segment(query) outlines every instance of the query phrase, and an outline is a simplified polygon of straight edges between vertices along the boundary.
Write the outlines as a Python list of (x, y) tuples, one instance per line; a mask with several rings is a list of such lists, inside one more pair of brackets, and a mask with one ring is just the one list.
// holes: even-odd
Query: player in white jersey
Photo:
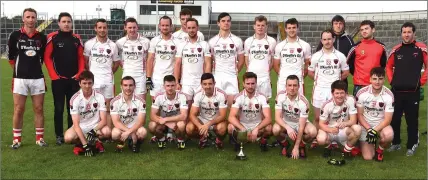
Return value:
[(344, 81), (336, 80), (331, 85), (331, 90), (332, 98), (324, 103), (322, 106), (319, 125), (320, 129), (319, 129), (317, 137), (318, 143), (321, 145), (329, 144), (330, 145), (325, 148), (324, 157), (327, 157), (331, 155), (331, 151), (334, 145), (330, 144), (332, 142), (334, 141), (340, 143), (344, 146), (342, 155), (347, 158), (352, 157), (351, 153), (360, 136), (361, 132), (361, 127), (355, 123), (357, 123), (357, 112), (355, 98), (347, 93), (347, 85)]
[(272, 58), (274, 54), (274, 50), (276, 45), (276, 40), (273, 38), (267, 35), (267, 17), (260, 15), (255, 18), (255, 22), (254, 26), (255, 34), (245, 40), (244, 45), (245, 63), (247, 68), (247, 72), (254, 72), (258, 77), (257, 91), (266, 94), (267, 98), (271, 98), (272, 92), (270, 77), (270, 71), (272, 67)]
[(191, 105), (191, 101), (196, 92), (201, 89), (200, 80), (203, 73), (211, 72), (211, 55), (209, 46), (206, 41), (199, 41), (196, 33), (199, 28), (198, 21), (193, 18), (189, 18), (187, 24), (187, 31), (189, 35), (189, 39), (184, 42), (180, 43), (177, 49), (174, 71), (174, 75), (177, 81), (178, 89), (187, 96), (188, 104)]
[[(374, 67), (370, 73), (370, 79), (371, 85), (365, 87), (359, 90), (356, 95), (357, 103), (358, 117), (359, 123), (362, 127), (362, 131), (360, 139), (362, 155), (365, 160), (375, 159), (377, 161), (383, 161), (383, 150), (388, 147), (392, 141), (394, 133), (390, 124), (391, 123), (394, 110), (394, 97), (392, 92), (387, 87), (383, 86), (385, 77), (385, 70), (381, 67)], [(375, 150), (376, 143), (378, 138), (380, 138), (378, 148)]]
[(157, 137), (158, 141), (158, 148), (162, 149), (166, 147), (166, 141), (165, 134), (168, 128), (172, 129), (177, 137), (177, 145), (180, 150), (185, 149), (185, 144), (184, 140), (185, 132), (186, 121), (188, 113), (188, 106), (186, 100), (186, 96), (180, 92), (176, 91), (176, 78), (172, 75), (168, 75), (164, 77), (164, 92), (159, 93), (154, 99), (152, 104), (150, 117), (151, 121), (149, 124), (149, 131)]
[(122, 77), (129, 76), (133, 77), (135, 81), (135, 89), (134, 93), (139, 96), (145, 100), (146, 88), (146, 63), (150, 41), (150, 40), (145, 37), (141, 36), (138, 32), (138, 24), (135, 18), (130, 17), (125, 20), (125, 24), (126, 36), (116, 41), (117, 46), (119, 51), (119, 56), (123, 63), (123, 72)]
[(177, 48), (179, 41), (173, 38), (171, 32), (172, 21), (170, 17), (164, 16), (160, 18), (158, 26), (161, 34), (151, 39), (150, 44), (148, 57), (147, 64), (147, 72), (146, 85), (149, 90), (153, 100), (155, 95), (161, 92), (164, 92), (163, 85), (163, 78), (167, 75), (173, 75), (173, 70), (175, 63), (175, 56)]
[[(243, 76), (243, 82), (244, 90), (240, 93), (236, 95), (233, 101), (233, 104), (230, 111), (228, 121), (229, 119), (228, 131), (231, 136), (234, 134), (233, 131), (247, 132), (247, 140), (253, 142), (260, 139), (259, 144), (262, 151), (267, 151), (267, 141), (272, 132), (271, 118), (270, 109), (267, 98), (262, 94), (256, 91), (257, 81), (257, 75), (251, 72), (246, 72)], [(239, 146), (236, 141), (237, 137), (233, 137), (235, 145), (235, 151), (239, 150)]]
[(93, 89), (94, 79), (94, 75), (89, 71), (83, 71), (79, 76), (79, 85), (81, 89), (70, 99), (70, 113), (72, 117), (73, 125), (65, 133), (64, 139), (66, 143), (71, 143), (76, 144), (73, 152), (77, 155), (82, 154), (86, 156), (92, 156), (96, 151), (101, 152), (105, 151), (100, 139), (106, 139), (110, 138), (111, 132), (110, 128), (106, 124), (107, 122), (105, 100), (104, 96)]
[(228, 107), (230, 107), (234, 97), (239, 91), (238, 80), (238, 75), (243, 66), (245, 60), (242, 40), (238, 37), (231, 33), (230, 29), (231, 23), (231, 16), (227, 13), (221, 13), (218, 17), (217, 23), (220, 29), (219, 34), (210, 39), (208, 43), (209, 43), (211, 49), (211, 53), (214, 64), (213, 65), (213, 73), (217, 81), (215, 86), (227, 92), (228, 97)]
[[(95, 78), (94, 83), (94, 89), (104, 95), (106, 99), (106, 106), (109, 107), (111, 99), (114, 97), (114, 74), (118, 68), (120, 63), (120, 59), (118, 55), (118, 49), (115, 43), (107, 37), (107, 24), (106, 20), (102, 19), (98, 19), (95, 25), (96, 37), (93, 38), (87, 41), (84, 46), (84, 53), (85, 59), (87, 63), (88, 69), (93, 73)], [(109, 113), (110, 109), (107, 109), (107, 123), (108, 127), (112, 128), (111, 118)]]
[(226, 125), (227, 127), (226, 118), (227, 105), (226, 98), (227, 96), (225, 92), (220, 89), (215, 87), (215, 81), (214, 76), (210, 73), (204, 73), (201, 77), (201, 82), (202, 90), (195, 94), (194, 101), (190, 111), (189, 116), (190, 121), (186, 124), (186, 133), (188, 137), (192, 137), (199, 138), (199, 148), (203, 149), (206, 145), (207, 140), (209, 135), (209, 131), (213, 131), (216, 135), (215, 143), (217, 148), (222, 149), (223, 147), (223, 141), (226, 131)]
[[(312, 55), (310, 65), (308, 68), (308, 76), (314, 80), (313, 90), (312, 97), (312, 104), (314, 108), (314, 123), (318, 130), (319, 128), (319, 123), (320, 109), (323, 104), (328, 100), (332, 98), (331, 88), (331, 84), (337, 80), (345, 80), (349, 74), (349, 68), (346, 57), (339, 51), (334, 48), (333, 43), (333, 32), (330, 30), (326, 30), (321, 33), (321, 42), (323, 46), (321, 50)], [(316, 146), (316, 142), (315, 140), (312, 147)]]
[(299, 94), (304, 95), (304, 79), (307, 74), (307, 68), (309, 64), (311, 57), (311, 46), (306, 42), (298, 37), (297, 34), (299, 26), (298, 21), (294, 18), (290, 18), (285, 23), (287, 36), (286, 39), (276, 45), (273, 66), (275, 72), (279, 75), (277, 83), (277, 92), (285, 90), (286, 78), (290, 75), (295, 75), (299, 77), (300, 83)]
[[(192, 11), (186, 8), (183, 8), (180, 12), (180, 20), (181, 26), (180, 30), (177, 31), (173, 33), (173, 37), (181, 42), (184, 42), (189, 38), (187, 28), (186, 23), (188, 19), (192, 18)], [(205, 39), (203, 34), (198, 30), (197, 31), (197, 40), (200, 41), (204, 41)]]
[[(289, 75), (286, 80), (286, 90), (278, 92), (275, 102), (275, 110), (276, 108), (275, 117), (275, 123), (272, 130), (273, 135), (277, 137), (277, 141), (281, 144), (281, 155), (291, 157), (294, 159), (301, 158), (306, 158), (306, 151), (305, 144), (310, 142), (317, 136), (317, 131), (315, 127), (312, 123), (308, 121), (308, 115), (310, 108), (308, 100), (302, 95), (298, 93), (300, 84), (297, 75)], [(294, 143), (293, 149), (289, 149), (289, 143), (286, 139), (285, 134), (286, 132), (288, 136)]]
[(130, 76), (124, 76), (121, 81), (121, 86), (122, 92), (113, 99), (110, 107), (111, 111), (112, 120), (115, 127), (113, 128), (112, 133), (112, 140), (115, 140), (119, 142), (116, 147), (116, 152), (122, 152), (125, 141), (128, 140), (128, 146), (133, 152), (137, 153), (140, 151), (140, 147), (147, 133), (146, 129), (144, 128), (146, 111), (146, 105), (145, 100), (135, 94), (135, 80)]

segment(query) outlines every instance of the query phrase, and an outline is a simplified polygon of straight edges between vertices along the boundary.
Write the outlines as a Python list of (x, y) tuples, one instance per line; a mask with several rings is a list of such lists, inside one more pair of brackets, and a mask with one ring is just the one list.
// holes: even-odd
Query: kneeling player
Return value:
[(70, 99), (70, 113), (72, 116), (73, 126), (66, 131), (64, 138), (66, 143), (72, 143), (76, 144), (73, 152), (77, 155), (83, 153), (87, 156), (93, 156), (95, 149), (92, 147), (95, 145), (96, 150), (100, 152), (104, 152), (104, 148), (101, 142), (96, 138), (110, 138), (111, 132), (107, 125), (105, 100), (103, 95), (97, 92), (92, 88), (94, 83), (94, 75), (89, 71), (83, 71), (79, 76), (79, 85), (81, 89)]
[[(299, 78), (295, 75), (289, 75), (286, 80), (286, 91), (282, 91), (277, 94), (275, 103), (276, 101), (275, 123), (273, 127), (273, 135), (277, 137), (278, 142), (280, 142), (282, 146), (281, 154), (285, 156), (290, 156), (294, 159), (297, 159), (300, 155), (301, 159), (306, 157), (306, 153), (305, 144), (312, 141), (316, 136), (317, 132), (315, 126), (307, 120), (309, 111), (309, 103), (307, 99), (302, 95), (298, 93), (299, 89)], [(294, 146), (290, 154), (288, 141), (286, 140), (284, 135), (280, 134), (285, 131), (287, 133), (289, 138), (294, 142)]]
[(320, 120), (319, 124), (320, 128), (317, 136), (317, 140), (320, 145), (331, 144), (325, 148), (324, 156), (327, 157), (331, 155), (332, 146), (331, 142), (334, 141), (340, 143), (344, 146), (343, 155), (347, 157), (351, 157), (351, 151), (353, 150), (354, 146), (361, 134), (361, 130), (360, 126), (356, 124), (357, 122), (357, 112), (354, 97), (346, 94), (347, 84), (343, 81), (338, 80), (333, 82), (331, 86), (332, 99), (331, 99), (324, 103), (321, 109), (320, 116)]
[(206, 144), (208, 135), (210, 130), (214, 130), (214, 131), (217, 136), (215, 142), (217, 148), (222, 149), (223, 147), (223, 139), (226, 132), (226, 120), (225, 122), (227, 108), (226, 95), (224, 91), (220, 90), (219, 88), (215, 88), (215, 83), (214, 76), (210, 73), (204, 73), (201, 77), (201, 84), (202, 90), (196, 93), (192, 107), (189, 116), (190, 121), (186, 126), (186, 132), (189, 137), (200, 137), (199, 148), (204, 148)]
[[(380, 67), (374, 67), (370, 73), (370, 79), (371, 85), (365, 87), (359, 90), (356, 95), (357, 101), (359, 123), (362, 127), (362, 131), (360, 139), (363, 158), (367, 160), (375, 159), (377, 161), (383, 161), (383, 149), (388, 147), (392, 141), (394, 133), (390, 124), (392, 120), (394, 109), (393, 105), (394, 97), (391, 91), (387, 87), (383, 86), (384, 83), (385, 73), (384, 69)], [(380, 140), (378, 148), (375, 150), (376, 143), (379, 136), (380, 136)]]
[(167, 128), (172, 129), (177, 137), (177, 145), (180, 150), (185, 149), (185, 144), (184, 140), (186, 121), (187, 117), (188, 107), (186, 100), (186, 96), (180, 92), (176, 91), (176, 78), (172, 75), (166, 75), (164, 78), (164, 88), (165, 92), (161, 92), (154, 98), (150, 115), (151, 121), (149, 124), (149, 131), (157, 137), (158, 141), (158, 146), (161, 150), (166, 147), (166, 141), (165, 134), (168, 130)]
[(131, 150), (136, 153), (140, 151), (140, 147), (144, 138), (147, 134), (146, 129), (142, 126), (145, 124), (146, 106), (145, 101), (138, 95), (134, 94), (135, 87), (135, 80), (129, 76), (125, 76), (121, 81), (121, 85), (122, 93), (121, 93), (113, 99), (110, 107), (111, 111), (111, 115), (114, 126), (112, 133), (112, 139), (120, 142), (116, 147), (116, 152), (122, 152), (124, 142), (128, 139), (128, 145)]
[[(247, 131), (247, 140), (253, 142), (254, 142), (260, 138), (260, 147), (262, 151), (267, 151), (267, 139), (271, 134), (272, 128), (271, 121), (271, 117), (269, 105), (265, 96), (255, 91), (257, 84), (257, 75), (252, 72), (246, 72), (243, 77), (243, 82), (244, 90), (239, 94), (235, 96), (234, 101), (231, 108), (229, 116), (229, 120), (228, 131), (230, 135), (235, 134), (232, 132), (237, 130), (242, 131)], [(235, 140), (235, 150), (238, 150), (239, 146)], [(237, 140), (237, 137), (233, 137), (233, 139)]]

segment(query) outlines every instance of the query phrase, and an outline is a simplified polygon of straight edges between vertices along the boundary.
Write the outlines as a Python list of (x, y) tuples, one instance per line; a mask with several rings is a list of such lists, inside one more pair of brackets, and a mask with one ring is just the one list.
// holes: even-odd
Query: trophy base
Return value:
[(237, 154), (236, 159), (237, 160), (247, 160), (247, 156), (238, 156)]

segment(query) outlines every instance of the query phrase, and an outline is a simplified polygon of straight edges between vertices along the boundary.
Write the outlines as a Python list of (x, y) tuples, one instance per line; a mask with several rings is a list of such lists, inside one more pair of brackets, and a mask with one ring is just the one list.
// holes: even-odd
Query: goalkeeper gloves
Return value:
[(90, 143), (91, 141), (91, 144), (95, 144), (94, 143), (97, 137), (96, 135), (96, 131), (93, 129), (87, 133), (87, 139)]
[(370, 129), (369, 128), (367, 132), (366, 141), (370, 144), (376, 144), (378, 136), (378, 132), (372, 128), (371, 128)]
[(146, 85), (147, 89), (152, 90), (153, 90), (154, 86), (153, 81), (152, 83), (151, 77), (146, 77)]
[(91, 147), (86, 144), (87, 145), (83, 145), (84, 153), (84, 155), (90, 157), (94, 155), (94, 153)]

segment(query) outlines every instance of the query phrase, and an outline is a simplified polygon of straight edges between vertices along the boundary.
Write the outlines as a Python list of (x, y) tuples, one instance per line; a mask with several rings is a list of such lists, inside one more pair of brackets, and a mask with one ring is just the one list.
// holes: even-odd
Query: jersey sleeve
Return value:
[(235, 98), (232, 105), (233, 108), (238, 108), (238, 109), (242, 107), (242, 105), (243, 99), (242, 101), (243, 96), (242, 95), (238, 95), (238, 97), (235, 97)]
[(357, 114), (356, 103), (354, 98), (352, 97), (348, 97), (347, 103), (349, 111), (349, 114), (352, 115)]
[(220, 96), (219, 94), (219, 97), (218, 102), (219, 100), (218, 104), (219, 102), (219, 108), (227, 108), (227, 100), (225, 94), (221, 94)]
[(204, 41), (205, 39), (205, 38), (202, 32), (198, 31), (197, 35), (198, 33), (198, 38), (200, 41)]
[(188, 109), (187, 99), (185, 95), (183, 94), (179, 94), (180, 109), (180, 110), (183, 109)]
[(73, 99), (73, 97), (70, 101), (70, 113), (71, 115), (75, 114), (79, 114), (79, 100), (76, 98)]
[(157, 42), (156, 41), (157, 38), (155, 37), (152, 39), (151, 39), (148, 52), (151, 53), (155, 53), (156, 45)]
[(202, 48), (204, 48), (204, 56), (207, 57), (211, 57), (211, 53), (209, 44), (207, 42), (203, 43), (206, 44), (203, 46), (206, 46)]
[(308, 70), (311, 71), (315, 71), (315, 68), (319, 58), (317, 58), (317, 53), (315, 53), (314, 56), (311, 57), (310, 61), (310, 65), (308, 66)]
[(260, 102), (262, 106), (262, 108), (270, 108), (270, 107), (267, 100), (266, 96), (262, 95), (260, 97), (260, 101), (262, 102)]
[(102, 111), (107, 111), (105, 99), (103, 95), (99, 94), (98, 98), (97, 102), (98, 101), (99, 106), (99, 110)]
[(275, 47), (274, 55), (274, 59), (278, 59), (282, 58), (280, 57), (281, 53), (281, 47), (280, 49), (281, 43), (278, 43)]
[(244, 54), (245, 56), (249, 56), (250, 46), (249, 42), (249, 38), (247, 38), (244, 42)]
[(394, 112), (394, 99), (392, 96), (390, 99), (389, 97), (387, 101), (386, 99), (385, 106), (385, 112)]
[(112, 53), (112, 58), (113, 62), (119, 61), (120, 60), (118, 46), (117, 47), (115, 43), (112, 43), (113, 50)]
[(159, 106), (161, 106), (162, 97), (160, 96), (156, 96), (155, 99), (152, 104), (151, 108), (159, 109)]
[(194, 96), (192, 106), (196, 107), (200, 107), (199, 106), (201, 102), (201, 93), (198, 93)]
[(86, 42), (85, 41), (84, 48), (84, 53), (83, 51), (84, 56), (90, 56), (91, 54), (90, 40)]
[(346, 57), (342, 54), (339, 55), (340, 65), (342, 67), (340, 67), (342, 71), (344, 71), (349, 70), (349, 66), (346, 61), (347, 61)]
[(145, 102), (141, 100), (139, 106), (139, 114), (146, 114), (146, 103)]
[(305, 43), (305, 46), (304, 51), (305, 49), (304, 54), (304, 58), (306, 59), (310, 59), (311, 57), (311, 46), (307, 43)]
[(329, 108), (328, 104), (324, 104), (321, 109), (320, 111), (320, 115), (319, 119), (322, 121), (326, 121), (328, 119), (329, 115)]
[(362, 94), (361, 94), (357, 92), (356, 97), (357, 104), (356, 102), (357, 107), (364, 107), (363, 101)]
[(118, 114), (119, 109), (119, 105), (118, 101), (120, 101), (116, 98), (113, 98), (115, 99), (111, 101), (110, 108), (110, 113), (111, 115), (115, 115)]
[(308, 118), (309, 110), (310, 106), (309, 108), (308, 105), (305, 103), (301, 103), (300, 108), (300, 117), (303, 118)]
[(244, 46), (242, 41), (239, 37), (238, 39), (238, 43), (236, 49), (237, 47), (237, 54), (239, 55), (244, 54)]
[(180, 43), (177, 48), (177, 50), (175, 54), (176, 59), (177, 58), (181, 58), (183, 53), (183, 50), (185, 43)]
[(276, 40), (272, 38), (272, 41), (271, 39), (269, 50), (270, 48), (270, 55), (275, 55), (275, 50), (277, 43), (277, 41)]
[(118, 51), (119, 56), (122, 60), (122, 57), (119, 55), (121, 55), (123, 51), (123, 47), (122, 47), (120, 39), (118, 40), (117, 40), (115, 44), (116, 44)]
[(279, 94), (278, 94), (276, 99), (275, 102), (275, 109), (277, 110), (281, 110), (283, 109), (282, 104), (285, 99), (285, 94), (281, 94), (283, 93)]

